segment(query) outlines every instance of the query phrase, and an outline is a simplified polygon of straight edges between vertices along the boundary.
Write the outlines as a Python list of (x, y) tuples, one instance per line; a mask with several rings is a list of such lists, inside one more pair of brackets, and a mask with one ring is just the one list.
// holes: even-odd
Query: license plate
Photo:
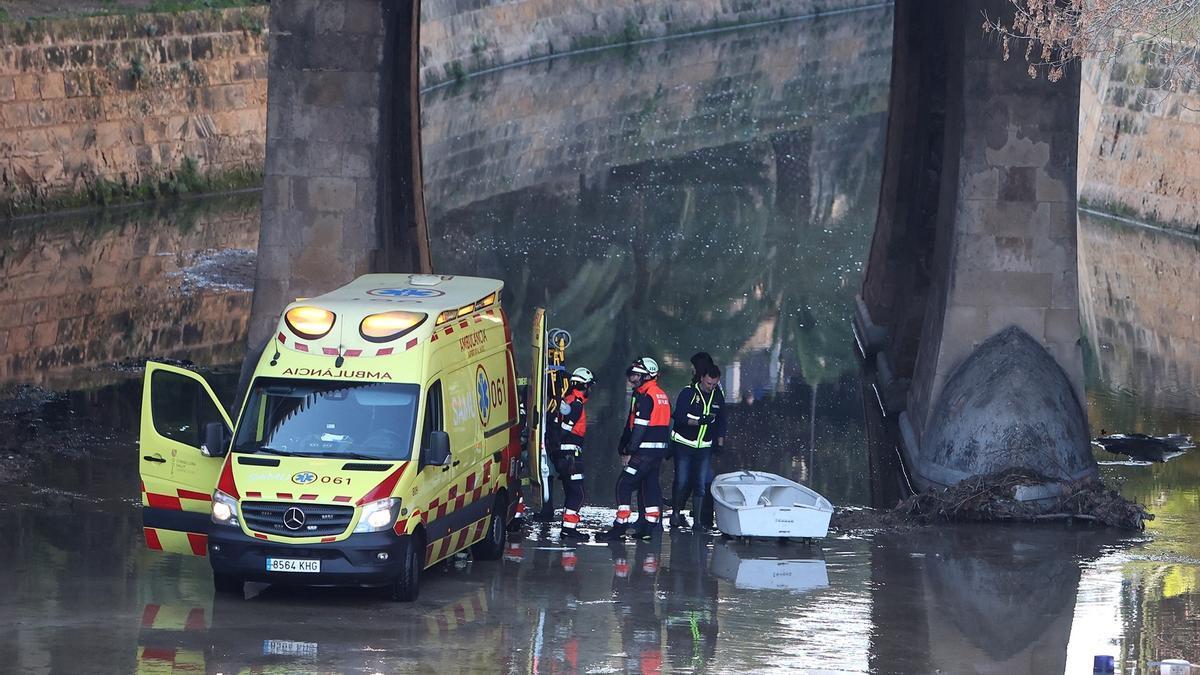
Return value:
[(269, 639), (263, 641), (263, 654), (268, 655), (291, 656), (309, 656), (318, 654), (318, 643), (301, 642), (286, 640), (277, 640)]
[(266, 558), (266, 571), (272, 572), (320, 573), (320, 560), (309, 560)]

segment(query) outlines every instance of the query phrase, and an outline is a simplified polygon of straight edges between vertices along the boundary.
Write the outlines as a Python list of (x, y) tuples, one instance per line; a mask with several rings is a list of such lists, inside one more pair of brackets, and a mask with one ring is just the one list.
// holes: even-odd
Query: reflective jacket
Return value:
[(565, 451), (573, 450), (579, 452), (583, 450), (587, 426), (587, 419), (585, 406), (587, 397), (576, 389), (572, 389), (563, 397), (560, 421), (560, 427), (562, 431), (561, 449)]
[[(705, 394), (698, 384), (692, 384), (682, 390), (677, 398), (673, 414), (674, 426), (670, 439), (685, 446), (700, 449), (712, 447), (716, 439), (723, 437), (725, 432), (725, 401), (722, 389), (718, 386), (709, 394)], [(694, 425), (690, 423), (704, 419), (710, 415), (715, 418), (710, 424)]]
[(621, 448), (624, 453), (665, 454), (669, 438), (671, 419), (669, 399), (656, 380), (649, 380), (635, 390), (631, 399), (631, 407), (625, 430), (622, 437)]

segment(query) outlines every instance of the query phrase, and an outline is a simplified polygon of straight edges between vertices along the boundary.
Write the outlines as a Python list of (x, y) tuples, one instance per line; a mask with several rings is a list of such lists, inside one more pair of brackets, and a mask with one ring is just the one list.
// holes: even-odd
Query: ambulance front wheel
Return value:
[(405, 602), (415, 601), (418, 596), (421, 573), (424, 566), (424, 554), (425, 548), (422, 534), (418, 531), (407, 537), (401, 548), (404, 561), (399, 575), (392, 583), (390, 587), (390, 593), (392, 601)]
[(495, 497), (489, 518), (488, 530), (484, 538), (472, 546), (472, 552), (475, 558), (481, 560), (498, 560), (503, 556), (507, 528), (504, 519), (507, 509), (506, 496), (504, 492), (500, 492)]
[(242, 595), (244, 590), (244, 582), (239, 578), (231, 575), (216, 573), (215, 571), (213, 575), (214, 588), (217, 593)]

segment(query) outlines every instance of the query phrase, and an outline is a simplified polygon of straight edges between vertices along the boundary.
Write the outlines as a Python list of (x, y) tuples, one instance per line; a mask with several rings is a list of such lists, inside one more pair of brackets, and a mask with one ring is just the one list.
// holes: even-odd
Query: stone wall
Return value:
[(261, 172), (264, 153), (266, 110), (266, 7), (166, 14), (148, 14), (0, 24), (0, 211), (61, 205), (68, 196), (89, 193), (92, 201), (118, 193), (135, 197), (152, 184), (158, 189), (185, 189), (208, 173)]
[(1160, 224), (1186, 232), (1200, 233), (1200, 164), (1195, 158), (1200, 155), (1200, 91), (1185, 87), (1182, 93), (1170, 93), (1156, 86), (1163, 76), (1162, 69), (1151, 61), (1143, 47), (1130, 47), (1114, 63), (1085, 62), (1081, 90), (1079, 161), (1080, 203), (1100, 210)]
[(530, 0), (422, 0), (421, 80), (428, 85), (487, 68), (584, 48), (713, 28), (818, 14), (885, 3), (876, 0)]

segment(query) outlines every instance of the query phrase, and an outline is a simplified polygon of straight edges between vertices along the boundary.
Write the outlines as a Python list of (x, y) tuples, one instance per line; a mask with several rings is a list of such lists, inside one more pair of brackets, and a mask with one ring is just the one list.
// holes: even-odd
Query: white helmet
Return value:
[(570, 377), (570, 382), (579, 384), (588, 385), (594, 381), (594, 377), (592, 371), (584, 367), (579, 367), (573, 371)]
[(656, 361), (649, 357), (640, 357), (632, 363), (629, 369), (629, 373), (641, 374), (651, 378), (657, 377), (659, 371), (659, 367)]

